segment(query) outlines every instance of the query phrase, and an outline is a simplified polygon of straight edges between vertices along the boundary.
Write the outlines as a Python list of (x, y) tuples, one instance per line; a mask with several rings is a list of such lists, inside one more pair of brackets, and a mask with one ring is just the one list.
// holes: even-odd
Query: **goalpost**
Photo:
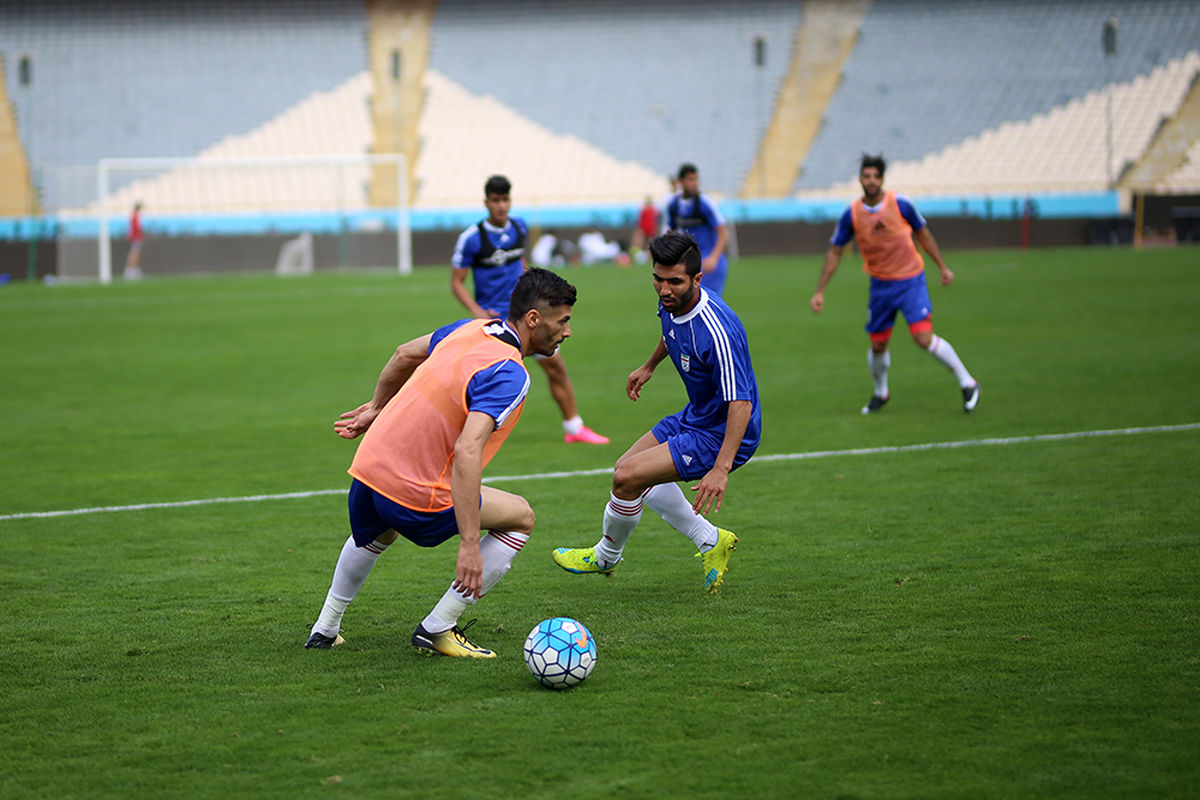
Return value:
[(104, 158), (97, 163), (98, 272), (101, 284), (112, 282), (112, 229), (114, 220), (125, 221), (135, 202), (144, 204), (150, 228), (168, 226), (174, 232), (220, 235), (224, 233), (296, 235), (317, 230), (344, 232), (351, 223), (357, 231), (372, 232), (394, 227), (396, 238), (396, 269), (405, 276), (413, 271), (407, 165), (403, 153), (318, 156), (141, 158)]

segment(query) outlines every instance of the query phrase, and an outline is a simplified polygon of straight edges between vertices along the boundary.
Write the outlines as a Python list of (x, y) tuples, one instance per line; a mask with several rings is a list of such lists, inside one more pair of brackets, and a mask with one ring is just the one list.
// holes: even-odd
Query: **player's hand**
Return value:
[(482, 559), (478, 542), (468, 542), (462, 541), (459, 546), (457, 562), (456, 578), (452, 586), (457, 591), (467, 597), (473, 596), (478, 597), (482, 586)]
[(719, 256), (715, 256), (711, 254), (702, 260), (701, 271), (705, 274), (713, 273), (717, 267), (719, 259)]
[(824, 292), (817, 291), (811, 298), (809, 302), (810, 307), (814, 313), (819, 313), (823, 310), (824, 300)]
[(954, 280), (955, 276), (953, 272), (950, 269), (946, 268), (940, 271), (941, 285), (946, 286), (950, 286)]
[(626, 390), (628, 395), (631, 400), (636, 401), (640, 398), (640, 392), (642, 387), (649, 381), (653, 374), (652, 370), (643, 365), (634, 371), (628, 376)]
[(696, 486), (692, 487), (692, 491), (696, 493), (696, 497), (692, 505), (693, 511), (706, 516), (709, 510), (719, 511), (728, 483), (729, 475), (728, 471), (714, 466), (701, 480)]
[(370, 426), (378, 413), (369, 401), (352, 411), (344, 412), (334, 424), (335, 432), (343, 439), (354, 439), (363, 434)]

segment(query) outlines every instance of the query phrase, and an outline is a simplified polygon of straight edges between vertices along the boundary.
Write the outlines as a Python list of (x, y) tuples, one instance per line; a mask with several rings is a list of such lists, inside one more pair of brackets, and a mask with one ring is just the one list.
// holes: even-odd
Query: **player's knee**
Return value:
[(536, 515), (528, 501), (521, 497), (521, 506), (518, 510), (513, 527), (516, 530), (527, 533), (531, 533), (536, 522)]
[(909, 331), (915, 344), (927, 350), (932, 342), (932, 324), (931, 319), (927, 318), (926, 319), (909, 325)]
[(619, 498), (631, 500), (636, 499), (645, 488), (633, 470), (629, 466), (618, 461), (614, 471), (612, 485), (612, 493)]

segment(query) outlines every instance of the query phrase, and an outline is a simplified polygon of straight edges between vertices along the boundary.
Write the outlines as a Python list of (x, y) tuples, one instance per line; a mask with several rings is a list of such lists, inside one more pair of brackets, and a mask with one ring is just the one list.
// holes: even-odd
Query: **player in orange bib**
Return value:
[(459, 538), (456, 579), (411, 636), (413, 645), (423, 651), (452, 656), (487, 658), (495, 653), (470, 641), (457, 623), (462, 613), (497, 584), (531, 535), (535, 515), (525, 498), (481, 484), (482, 471), (516, 425), (530, 384), (522, 359), (535, 354), (552, 355), (571, 333), (569, 324), (576, 288), (552, 271), (533, 268), (522, 275), (513, 290), (507, 319), (459, 320), (400, 346), (381, 372), (372, 400), (342, 415), (333, 427), (342, 438), (353, 439), (365, 434), (348, 471), (353, 478), (348, 499), (351, 533), (342, 548), (325, 603), (304, 647), (325, 650), (343, 642), (339, 632), (345, 610), (361, 588), (381, 553), (401, 536), (420, 546), (435, 547), (457, 534)]
[(913, 340), (952, 372), (960, 386), (964, 413), (976, 409), (980, 394), (979, 384), (966, 368), (951, 344), (932, 332), (932, 307), (924, 273), (925, 263), (914, 243), (913, 239), (938, 265), (942, 286), (950, 286), (955, 276), (943, 260), (936, 242), (925, 221), (909, 198), (882, 189), (886, 164), (883, 157), (863, 154), (859, 176), (864, 195), (852, 203), (843, 213), (825, 256), (817, 290), (809, 301), (812, 310), (818, 313), (823, 309), (825, 288), (838, 267), (845, 245), (853, 238), (857, 239), (864, 261), (864, 271), (870, 275), (869, 319), (866, 328), (870, 341), (868, 364), (874, 383), (873, 393), (862, 414), (878, 412), (889, 401), (888, 376), (890, 357), (888, 347), (897, 312), (903, 313)]

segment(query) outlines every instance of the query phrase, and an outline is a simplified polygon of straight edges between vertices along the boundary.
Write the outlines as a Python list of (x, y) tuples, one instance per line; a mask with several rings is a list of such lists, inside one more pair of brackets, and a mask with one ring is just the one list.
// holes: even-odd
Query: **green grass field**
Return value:
[[(500, 586), (475, 608), (477, 639), (501, 655), (487, 663), (419, 657), (407, 639), (454, 575), (454, 546), (422, 551), (402, 541), (385, 554), (343, 623), (347, 645), (329, 652), (302, 650), (347, 532), (343, 496), (353, 446), (331, 433), (336, 415), (366, 400), (392, 347), (460, 315), (443, 268), (403, 278), (385, 272), (154, 280), (114, 286), (0, 287), (0, 642), (0, 796), (5, 798), (384, 797), (539, 798), (683, 797), (928, 798), (1197, 797), (1200, 781), (1200, 430), (1194, 427), (1079, 438), (1014, 438), (1200, 423), (1200, 252), (1182, 248), (1148, 251), (1093, 249), (948, 253), (957, 285), (933, 288), (936, 330), (952, 342), (984, 387), (978, 412), (964, 416), (954, 380), (902, 333), (895, 338), (889, 407), (868, 419), (858, 412), (870, 393), (864, 332), (866, 280), (849, 258), (833, 281), (822, 316), (807, 311), (819, 259), (745, 259), (735, 265), (727, 298), (748, 326), (765, 412), (760, 457), (735, 474), (719, 522), (742, 537), (722, 593), (706, 596), (691, 545), (648, 511), (613, 579), (566, 575), (549, 560), (552, 547), (593, 543), (609, 488), (607, 475), (502, 478), (605, 469), (643, 431), (684, 402), (679, 380), (665, 364), (636, 405), (623, 397), (624, 378), (655, 345), (654, 297), (645, 270), (575, 269), (566, 274), (580, 289), (572, 339), (563, 348), (587, 421), (615, 441), (606, 447), (566, 446), (540, 369), (519, 427), (486, 473), (499, 486), (528, 496), (539, 517), (533, 539)], [(598, 668), (582, 686), (560, 694), (539, 688), (525, 671), (519, 648), (535, 622), (558, 614), (583, 619), (599, 642)], [(288, 493), (310, 496), (33, 517), (26, 514)], [(850, 452), (958, 441), (969, 447)]]

